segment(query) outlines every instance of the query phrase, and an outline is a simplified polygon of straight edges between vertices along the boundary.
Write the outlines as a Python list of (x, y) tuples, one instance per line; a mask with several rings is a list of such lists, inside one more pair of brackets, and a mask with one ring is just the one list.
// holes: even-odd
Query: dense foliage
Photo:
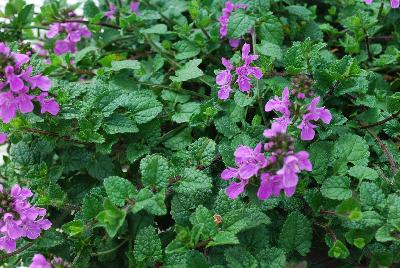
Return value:
[(6, 267), (283, 267), (396, 267), (400, 264), (400, 124), (397, 118), (400, 114), (400, 18), (399, 1), (369, 0), (253, 0), (234, 1), (214, 0), (88, 0), (69, 7), (64, 0), (49, 0), (38, 10), (21, 0), (9, 0), (0, 12), (0, 143), (7, 142), (8, 153), (0, 170), (0, 262)]

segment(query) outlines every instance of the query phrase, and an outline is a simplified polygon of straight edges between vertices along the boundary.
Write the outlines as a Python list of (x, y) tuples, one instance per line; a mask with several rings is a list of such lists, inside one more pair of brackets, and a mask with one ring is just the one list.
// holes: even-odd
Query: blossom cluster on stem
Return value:
[[(222, 63), (226, 69), (218, 73), (216, 77), (216, 82), (219, 87), (218, 98), (222, 100), (227, 100), (231, 94), (232, 90), (231, 84), (235, 75), (236, 77), (236, 82), (240, 91), (245, 93), (249, 93), (252, 87), (251, 80), (251, 76), (258, 80), (262, 78), (263, 74), (260, 68), (252, 66), (251, 65), (252, 62), (258, 59), (258, 55), (250, 54), (251, 45), (245, 43), (242, 48), (242, 60), (243, 64), (235, 68), (235, 67), (229, 59), (222, 58)], [(234, 69), (235, 73), (231, 74)]]
[[(222, 14), (219, 19), (220, 25), (220, 37), (222, 38), (226, 37), (228, 33), (227, 29), (231, 14), (234, 10), (239, 9), (246, 9), (248, 5), (244, 4), (234, 4), (230, 1), (227, 1), (222, 11)], [(234, 48), (238, 47), (240, 43), (240, 39), (229, 39), (229, 44)]]
[(30, 62), (30, 57), (25, 54), (21, 54), (13, 52), (7, 47), (5, 43), (0, 43), (0, 118), (5, 123), (9, 123), (12, 119), (16, 117), (17, 111), (25, 114), (33, 111), (34, 107), (33, 100), (37, 101), (41, 107), (41, 113), (49, 113), (52, 115), (57, 115), (60, 109), (58, 104), (54, 98), (48, 98), (48, 92), (51, 86), (51, 82), (49, 78), (41, 74), (33, 75), (32, 72), (32, 65), (25, 66)]
[(62, 259), (63, 258), (58, 257), (54, 257), (50, 262), (41, 254), (35, 254), (32, 260), (32, 262), (29, 266), (28, 268), (69, 268), (72, 266), (67, 262)]
[[(390, 0), (391, 7), (394, 9), (396, 9), (400, 7), (400, 0)], [(373, 3), (373, 0), (364, 0), (365, 3), (369, 5)]]
[(313, 166), (310, 161), (308, 152), (302, 151), (295, 153), (293, 144), (294, 139), (286, 134), (284, 129), (280, 129), (275, 135), (271, 136), (269, 141), (263, 145), (260, 142), (254, 149), (246, 146), (239, 146), (236, 150), (234, 154), (237, 167), (228, 167), (222, 172), (221, 177), (224, 180), (232, 180), (226, 191), (227, 196), (235, 200), (244, 190), (246, 186), (250, 183), (253, 178), (258, 181), (258, 189), (257, 196), (260, 200), (264, 200), (274, 196), (279, 196), (282, 191), (289, 197), (294, 194), (299, 180), (298, 175), (302, 170), (311, 171)]
[[(61, 55), (69, 52), (74, 53), (77, 51), (77, 45), (79, 41), (83, 38), (91, 38), (91, 33), (85, 25), (81, 25), (81, 23), (77, 22), (67, 22), (63, 23), (57, 22), (49, 25), (49, 31), (45, 34), (49, 38), (53, 38), (62, 34), (63, 34), (65, 30), (65, 36), (63, 40), (58, 40), (55, 42), (54, 53), (57, 55)], [(74, 17), (75, 15), (71, 12), (70, 16)]]
[(46, 209), (34, 206), (29, 203), (28, 199), (34, 195), (28, 188), (22, 188), (17, 184), (12, 187), (10, 191), (7, 191), (0, 183), (0, 250), (4, 250), (8, 253), (15, 251), (17, 240), (24, 238), (33, 239), (31, 240), (37, 239), (40, 235), (42, 230), (46, 230), (50, 228), (52, 224), (49, 220), (45, 218), (46, 213)]
[[(320, 100), (319, 96), (314, 98), (307, 104), (308, 99), (305, 93), (297, 93), (291, 94), (288, 87), (283, 90), (281, 99), (277, 96), (267, 102), (265, 106), (265, 111), (267, 112), (274, 111), (281, 114), (279, 118), (274, 118), (271, 128), (264, 131), (264, 136), (268, 138), (274, 136), (277, 130), (281, 129), (285, 131), (290, 124), (296, 124), (297, 122), (292, 121), (299, 119), (301, 120), (297, 127), (302, 131), (300, 136), (302, 140), (308, 141), (313, 139), (315, 135), (315, 128), (317, 127), (313, 122), (320, 120), (326, 124), (329, 124), (332, 118), (330, 111), (326, 108), (317, 106)], [(295, 94), (298, 99), (294, 102), (290, 101), (290, 96)], [(309, 92), (310, 97), (314, 96), (314, 92)], [(292, 115), (295, 117), (292, 119)]]

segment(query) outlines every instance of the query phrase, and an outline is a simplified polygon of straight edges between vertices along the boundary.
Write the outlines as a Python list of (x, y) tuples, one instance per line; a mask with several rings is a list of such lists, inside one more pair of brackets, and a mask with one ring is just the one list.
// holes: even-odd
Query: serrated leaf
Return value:
[(124, 206), (126, 201), (133, 198), (136, 194), (136, 190), (133, 184), (129, 181), (123, 178), (115, 176), (114, 176), (104, 179), (103, 184), (107, 193), (108, 197), (113, 204), (119, 206)]
[(349, 250), (347, 248), (344, 243), (339, 240), (336, 240), (333, 245), (328, 252), (328, 254), (331, 258), (332, 257), (340, 259), (346, 259), (350, 254)]
[(141, 33), (150, 34), (163, 34), (167, 33), (167, 25), (163, 24), (157, 24), (148, 28), (142, 29), (140, 31)]
[(368, 167), (362, 166), (353, 166), (348, 170), (348, 174), (351, 176), (356, 178), (360, 180), (364, 180), (365, 179), (373, 181), (377, 179), (379, 176), (377, 171)]
[(96, 218), (98, 222), (95, 226), (104, 227), (110, 237), (111, 238), (115, 237), (119, 229), (125, 221), (126, 213), (123, 209), (122, 211), (112, 204), (110, 200), (106, 199), (104, 200), (103, 206), (104, 210), (101, 211), (96, 217)]
[(340, 176), (334, 176), (325, 180), (322, 185), (321, 190), (322, 195), (326, 197), (331, 199), (342, 200), (350, 198), (352, 196), (352, 192), (350, 188), (350, 180), (348, 177)]
[(177, 123), (182, 123), (189, 122), (190, 119), (192, 115), (200, 112), (200, 103), (194, 102), (189, 102), (187, 103), (181, 104), (177, 104), (175, 109), (175, 113), (172, 117), (172, 120)]
[(360, 200), (363, 207), (368, 210), (375, 208), (383, 207), (383, 205), (385, 201), (385, 196), (381, 189), (376, 185), (377, 184), (367, 182), (363, 182), (360, 186)]
[(150, 190), (146, 188), (144, 188), (140, 190), (135, 199), (135, 203), (133, 207), (132, 206), (132, 211), (133, 213), (137, 213), (142, 210), (144, 210), (151, 214), (161, 216), (159, 215), (164, 215), (167, 213), (167, 209), (165, 205), (165, 191), (157, 192), (159, 193), (154, 193)]
[(213, 140), (204, 137), (199, 139), (193, 143), (189, 146), (188, 150), (194, 161), (196, 161), (196, 165), (199, 166), (207, 167), (208, 166), (212, 163), (215, 158), (216, 150), (216, 144)]
[(244, 248), (237, 246), (238, 247), (228, 248), (224, 253), (225, 257), (228, 264), (228, 267), (237, 268), (244, 268), (242, 267), (251, 268), (256, 268), (258, 267), (258, 263), (255, 257), (254, 257)]
[(183, 170), (182, 178), (180, 181), (178, 187), (177, 185), (176, 190), (178, 193), (187, 194), (194, 194), (199, 191), (207, 191), (211, 189), (212, 187), (211, 180), (212, 179), (203, 172), (194, 168), (187, 168)]
[(230, 17), (228, 25), (228, 36), (232, 39), (237, 39), (243, 36), (254, 26), (255, 22), (255, 18), (246, 14), (247, 13), (241, 12), (234, 12)]
[(200, 53), (200, 49), (197, 45), (196, 43), (190, 41), (184, 40), (182, 40), (175, 43), (175, 48), (177, 49), (177, 53), (175, 57), (178, 60), (182, 60), (194, 57)]
[(202, 61), (201, 59), (193, 59), (188, 62), (178, 70), (177, 70), (175, 74), (177, 76), (171, 76), (170, 79), (175, 82), (182, 82), (197, 78), (203, 76), (203, 71), (199, 68), (198, 67)]
[(133, 253), (135, 260), (142, 264), (146, 267), (153, 266), (154, 262), (162, 259), (162, 251), (160, 238), (158, 237), (153, 226), (149, 226), (141, 229), (138, 233), (135, 240), (134, 245)]
[(171, 175), (171, 171), (167, 159), (162, 156), (158, 155), (151, 155), (141, 160), (140, 165), (140, 171), (142, 175), (142, 181), (145, 186), (151, 186), (151, 187), (155, 186), (158, 188), (163, 188), (167, 186)]
[(141, 68), (140, 62), (136, 60), (123, 60), (121, 61), (112, 61), (111, 64), (111, 68), (109, 68), (113, 71), (120, 71), (124, 69), (126, 69), (137, 70)]
[(298, 211), (291, 213), (286, 220), (284, 224), (281, 232), (279, 238), (279, 243), (289, 252), (296, 250), (300, 255), (304, 256), (310, 251), (312, 235), (312, 230), (311, 225), (308, 219)]
[(110, 134), (125, 133), (135, 133), (139, 131), (135, 121), (121, 114), (115, 114), (110, 117), (106, 119), (105, 119), (103, 128), (106, 132)]

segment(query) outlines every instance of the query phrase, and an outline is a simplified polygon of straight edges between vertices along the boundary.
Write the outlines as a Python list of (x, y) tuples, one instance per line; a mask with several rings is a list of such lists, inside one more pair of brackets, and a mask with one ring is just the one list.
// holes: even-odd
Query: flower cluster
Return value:
[(54, 257), (51, 262), (48, 262), (46, 258), (41, 254), (35, 254), (32, 260), (32, 262), (28, 268), (69, 268), (72, 266), (67, 262), (62, 259), (63, 258), (58, 257)]
[[(32, 66), (24, 67), (31, 59), (28, 55), (11, 52), (9, 48), (3, 43), (0, 43), (0, 117), (4, 123), (8, 123), (15, 117), (18, 110), (23, 113), (33, 112), (34, 106), (32, 102), (34, 100), (38, 101), (41, 106), (41, 112), (43, 113), (48, 112), (53, 115), (58, 114), (60, 108), (57, 102), (52, 98), (48, 98), (48, 92), (51, 86), (51, 81), (47, 77), (40, 74), (36, 75), (32, 75)], [(40, 94), (35, 96), (33, 92), (37, 89), (40, 89)]]
[(250, 82), (252, 77), (257, 79), (261, 79), (263, 75), (262, 71), (257, 67), (249, 65), (254, 61), (258, 59), (258, 55), (250, 55), (250, 50), (251, 48), (249, 44), (245, 43), (242, 48), (242, 58), (243, 64), (235, 69), (231, 61), (224, 58), (222, 58), (222, 64), (225, 66), (226, 70), (221, 71), (217, 74), (216, 78), (216, 82), (219, 87), (218, 96), (219, 99), (224, 100), (228, 99), (232, 91), (231, 84), (233, 80), (232, 72), (234, 69), (237, 77), (236, 82), (238, 84), (239, 90), (246, 93), (250, 92), (252, 86)]
[[(248, 5), (244, 4), (234, 4), (230, 1), (225, 2), (225, 6), (222, 11), (222, 14), (219, 19), (220, 25), (220, 37), (222, 38), (226, 37), (228, 33), (227, 30), (228, 25), (231, 14), (235, 9), (246, 9)], [(240, 40), (236, 39), (230, 39), (229, 42), (230, 46), (235, 48), (239, 46)]]
[[(271, 136), (270, 141), (262, 146), (261, 142), (253, 149), (246, 146), (241, 146), (237, 148), (234, 154), (237, 167), (235, 168), (229, 167), (222, 172), (221, 177), (224, 180), (229, 180), (235, 178), (240, 181), (232, 181), (226, 190), (226, 194), (233, 199), (237, 198), (243, 191), (253, 177), (260, 177), (260, 181), (257, 195), (259, 199), (264, 200), (274, 196), (279, 196), (283, 189), (286, 196), (292, 196), (295, 192), (298, 181), (298, 175), (302, 170), (311, 171), (312, 165), (309, 159), (309, 154), (305, 151), (294, 153), (293, 138), (286, 135), (282, 128), (273, 136)], [(269, 155), (266, 158), (265, 154)]]
[[(287, 128), (291, 123), (296, 124), (297, 118), (301, 119), (301, 120), (297, 127), (301, 130), (301, 139), (308, 141), (314, 139), (316, 125), (313, 124), (313, 121), (322, 120), (325, 124), (329, 124), (332, 118), (331, 112), (323, 107), (317, 107), (320, 100), (319, 96), (311, 100), (310, 104), (305, 103), (307, 99), (306, 93), (302, 92), (296, 93), (296, 91), (290, 92), (287, 86), (283, 91), (281, 99), (277, 96), (267, 102), (265, 106), (265, 111), (269, 112), (273, 110), (276, 112), (281, 113), (281, 117), (274, 118), (274, 122), (271, 124), (271, 128), (264, 131), (264, 136), (269, 138), (275, 135), (277, 131), (283, 130), (285, 133)], [(296, 96), (298, 99), (294, 102), (290, 102), (290, 93)], [(307, 95), (310, 97), (314, 96), (314, 92), (310, 91)], [(290, 115), (294, 114), (294, 123)]]
[[(77, 51), (77, 45), (79, 41), (83, 38), (91, 38), (91, 33), (86, 26), (82, 25), (78, 22), (72, 22), (58, 23), (58, 22), (50, 25), (50, 28), (46, 35), (49, 38), (53, 38), (61, 34), (65, 29), (66, 35), (63, 40), (58, 40), (55, 42), (54, 53), (57, 55), (61, 55), (69, 52), (73, 53)], [(76, 15), (70, 12), (69, 16), (73, 17)]]
[(27, 188), (21, 188), (18, 184), (13, 186), (9, 192), (5, 190), (1, 184), (0, 185), (0, 249), (5, 251), (8, 253), (13, 252), (16, 248), (16, 241), (21, 238), (37, 239), (40, 235), (42, 230), (48, 230), (51, 226), (51, 222), (47, 219), (44, 218), (46, 214), (46, 209), (30, 205), (28, 198), (34, 194)]
[(140, 14), (139, 10), (140, 2), (138, 1), (134, 1), (130, 2), (130, 11), (136, 13), (137, 16), (141, 15)]
[(114, 18), (116, 12), (116, 8), (114, 4), (112, 3), (110, 3), (109, 8), (109, 9), (106, 13), (105, 11), (104, 17), (108, 18), (106, 19), (110, 19)]
[[(400, 7), (400, 0), (390, 0), (391, 6), (391, 7), (395, 9)], [(372, 4), (373, 0), (364, 0), (365, 3), (369, 5)]]

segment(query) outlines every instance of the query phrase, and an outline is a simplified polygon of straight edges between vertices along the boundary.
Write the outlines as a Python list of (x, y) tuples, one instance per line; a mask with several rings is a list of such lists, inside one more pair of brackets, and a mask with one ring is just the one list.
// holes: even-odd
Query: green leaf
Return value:
[(395, 113), (399, 111), (400, 111), (400, 92), (396, 92), (387, 97), (387, 104), (388, 112), (391, 113)]
[(348, 169), (347, 165), (349, 162), (357, 166), (367, 166), (369, 159), (370, 154), (368, 145), (364, 139), (359, 136), (353, 134), (350, 134), (339, 137), (337, 141), (334, 146), (333, 156), (334, 160), (334, 169), (338, 171), (339, 174), (344, 174)]
[(28, 24), (32, 21), (34, 13), (34, 5), (32, 4), (28, 5), (27, 5), (19, 12), (17, 17), (15, 21), (14, 22), (18, 27), (22, 27), (21, 28)]
[(279, 248), (271, 247), (273, 248), (269, 248), (263, 249), (257, 253), (255, 257), (258, 259), (260, 266), (265, 265), (263, 264), (268, 264), (268, 268), (280, 268), (285, 267), (286, 259), (285, 253), (283, 249)]
[(382, 242), (394, 241), (398, 241), (398, 238), (397, 238), (391, 234), (394, 233), (395, 233), (396, 229), (389, 225), (382, 225), (376, 232), (375, 237), (377, 241)]
[(181, 123), (188, 122), (193, 114), (196, 114), (200, 112), (200, 103), (196, 102), (189, 102), (187, 103), (181, 104), (177, 104), (175, 111), (175, 113), (172, 117), (172, 120), (177, 123)]
[(212, 236), (212, 241), (207, 244), (207, 247), (219, 246), (224, 245), (233, 245), (238, 244), (240, 243), (238, 237), (237, 239), (236, 235), (228, 231), (221, 231), (216, 234), (217, 235)]
[(329, 142), (324, 141), (320, 142), (313, 143), (308, 149), (310, 156), (310, 160), (313, 166), (313, 169), (311, 173), (318, 183), (322, 183), (326, 178), (326, 176), (330, 162), (330, 157), (332, 152), (333, 144)]
[(98, 7), (96, 5), (92, 0), (86, 0), (83, 7), (84, 16), (90, 18), (92, 18), (96, 16), (100, 11)]
[(86, 194), (83, 200), (82, 205), (83, 217), (85, 220), (89, 220), (95, 218), (97, 214), (101, 211), (103, 202), (103, 199), (101, 191), (99, 188), (94, 188), (87, 194)]
[(193, 160), (196, 161), (196, 166), (200, 166), (207, 167), (214, 161), (216, 154), (216, 143), (212, 140), (208, 138), (204, 137), (202, 137), (193, 143), (189, 146), (188, 150)]
[(121, 210), (114, 206), (109, 199), (105, 199), (103, 205), (104, 210), (101, 211), (96, 217), (96, 218), (98, 222), (95, 226), (104, 227), (110, 237), (111, 238), (115, 237), (119, 229), (125, 221), (126, 213), (124, 210)]
[(365, 179), (373, 181), (375, 181), (379, 176), (377, 171), (368, 167), (362, 166), (352, 166), (348, 171), (348, 173), (349, 175), (358, 179), (361, 181)]
[(199, 68), (198, 67), (202, 61), (201, 59), (193, 59), (188, 62), (178, 70), (177, 70), (175, 74), (177, 76), (171, 76), (170, 79), (175, 82), (182, 82), (197, 78), (203, 76), (203, 71)]
[(268, 42), (269, 41), (264, 41), (260, 44), (262, 45), (257, 46), (257, 52), (258, 52), (263, 55), (267, 56), (272, 57), (278, 60), (282, 60), (282, 50), (280, 46), (274, 43)]
[(229, 38), (234, 39), (238, 39), (247, 34), (250, 29), (254, 26), (255, 22), (255, 18), (246, 14), (247, 13), (241, 12), (234, 12), (230, 17), (228, 25), (228, 34)]
[(140, 31), (141, 33), (148, 34), (163, 34), (167, 33), (167, 25), (163, 24), (157, 24), (147, 28), (143, 29), (143, 27)]
[(103, 184), (105, 188), (107, 194), (111, 202), (115, 205), (120, 206), (124, 206), (126, 201), (126, 200), (131, 199), (135, 196), (136, 192), (136, 190), (133, 184), (129, 181), (123, 178), (115, 176), (113, 176), (105, 179), (104, 178)]
[(131, 163), (132, 163), (144, 156), (150, 153), (150, 150), (148, 146), (146, 145), (135, 143), (130, 143), (127, 148), (127, 153), (126, 151), (128, 161)]
[(168, 161), (163, 156), (157, 155), (150, 155), (140, 161), (140, 171), (142, 175), (142, 181), (145, 186), (155, 186), (161, 188), (165, 188), (168, 184), (169, 180), (171, 176), (171, 172)]
[(111, 64), (111, 68), (109, 68), (113, 71), (120, 71), (124, 69), (126, 69), (137, 70), (141, 68), (140, 62), (136, 60), (123, 60), (121, 61), (112, 61)]
[(381, 189), (376, 185), (377, 184), (367, 182), (363, 182), (360, 187), (360, 197), (361, 203), (363, 207), (368, 210), (375, 208), (383, 207), (385, 205), (383, 205), (385, 201), (385, 196)]
[(175, 43), (175, 48), (177, 49), (177, 53), (175, 57), (178, 60), (182, 60), (190, 58), (197, 56), (200, 52), (200, 48), (198, 47), (196, 43), (190, 41), (184, 40), (182, 40)]
[(224, 253), (228, 266), (226, 267), (237, 268), (244, 268), (242, 267), (251, 268), (256, 268), (258, 267), (258, 263), (256, 259), (244, 248), (237, 246), (232, 248), (228, 248)]
[(157, 235), (153, 226), (149, 226), (140, 230), (137, 235), (134, 244), (133, 253), (135, 260), (140, 263), (144, 264), (144, 267), (148, 267), (153, 266), (155, 262), (162, 259), (162, 251), (160, 238)]
[(304, 256), (310, 251), (312, 235), (312, 231), (311, 224), (307, 218), (299, 212), (295, 211), (290, 214), (286, 220), (284, 224), (281, 232), (279, 237), (279, 241), (282, 246), (289, 252), (296, 250), (300, 255)]
[(388, 214), (387, 219), (388, 217), (388, 223), (397, 228), (397, 230), (400, 230), (400, 198), (399, 196), (395, 194), (390, 194), (387, 200)]
[(70, 236), (76, 236), (82, 234), (84, 230), (84, 225), (83, 221), (79, 220), (75, 220), (65, 224), (62, 226), (62, 230)]
[(295, 15), (300, 18), (304, 20), (309, 20), (311, 15), (312, 14), (310, 10), (303, 6), (297, 5), (291, 5), (284, 8), (289, 12), (289, 14)]
[(211, 180), (212, 179), (203, 172), (194, 168), (186, 168), (183, 172), (182, 177), (176, 190), (178, 193), (187, 194), (195, 194), (198, 192), (207, 191), (211, 189), (212, 187)]
[(132, 206), (132, 211), (133, 213), (137, 213), (142, 210), (144, 210), (151, 214), (161, 216), (161, 215), (165, 215), (167, 213), (167, 209), (165, 203), (165, 191), (161, 191), (157, 193), (153, 193), (150, 189), (144, 188), (140, 190), (135, 199), (135, 203), (133, 207)]
[(344, 243), (339, 240), (336, 240), (333, 245), (328, 252), (328, 254), (331, 258), (332, 257), (340, 259), (346, 259), (350, 254), (349, 250), (347, 248)]
[(269, 218), (258, 208), (254, 207), (250, 207), (248, 208), (243, 208), (229, 211), (229, 212), (222, 214), (222, 230), (230, 232), (234, 234), (238, 234), (238, 233), (258, 226), (264, 224), (270, 224), (271, 222)]
[(350, 188), (350, 180), (348, 177), (340, 176), (334, 176), (325, 180), (322, 185), (321, 190), (322, 195), (326, 197), (331, 199), (342, 200), (350, 198), (352, 196), (352, 192)]
[(135, 133), (139, 131), (135, 121), (129, 118), (122, 114), (115, 114), (110, 117), (106, 119), (105, 120), (104, 125), (103, 127), (106, 132), (110, 134), (125, 133)]
[(271, 14), (273, 13), (269, 11), (263, 19), (265, 21), (261, 23), (259, 27), (256, 27), (257, 32), (257, 36), (262, 40), (267, 40), (272, 43), (277, 45), (281, 45), (283, 43), (284, 37), (284, 31), (281, 23), (278, 18)]

